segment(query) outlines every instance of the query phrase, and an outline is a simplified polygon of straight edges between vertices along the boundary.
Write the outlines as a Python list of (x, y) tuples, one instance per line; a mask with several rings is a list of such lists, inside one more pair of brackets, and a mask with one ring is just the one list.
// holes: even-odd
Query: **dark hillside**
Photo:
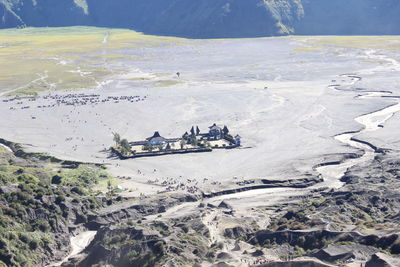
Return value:
[(179, 36), (195, 38), (254, 37), (292, 34), (315, 35), (333, 35), (400, 34), (400, 2), (396, 0), (268, 0), (261, 1), (257, 0), (142, 0), (65, 0), (61, 1), (47, 0), (0, 0), (0, 11), (2, 15), (0, 22), (0, 28), (6, 28), (22, 26), (42, 27), (47, 26), (69, 26), (82, 25), (132, 29), (150, 34)]

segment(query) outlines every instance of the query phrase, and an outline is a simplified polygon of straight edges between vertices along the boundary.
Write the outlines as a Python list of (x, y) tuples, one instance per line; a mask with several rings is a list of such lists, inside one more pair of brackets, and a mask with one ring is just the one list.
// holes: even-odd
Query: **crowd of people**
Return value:
[[(147, 184), (156, 186), (161, 188), (157, 193), (171, 192), (178, 191), (184, 191), (188, 193), (195, 194), (201, 194), (203, 191), (199, 188), (207, 184), (214, 186), (223, 184), (218, 181), (212, 181), (207, 178), (199, 179), (195, 179), (183, 178), (183, 176), (180, 176), (177, 178), (168, 177), (149, 179), (146, 182)], [(128, 176), (118, 176), (117, 178), (124, 180), (129, 180), (134, 179), (134, 177)], [(146, 173), (138, 169), (136, 174), (145, 177)], [(156, 173), (158, 169), (154, 169), (151, 173)]]
[[(38, 97), (27, 97), (23, 98), (19, 97), (15, 97), (7, 99), (1, 100), (5, 103), (14, 102), (17, 104), (9, 108), (12, 110), (21, 109), (37, 108), (41, 109), (46, 108), (51, 108), (62, 105), (69, 106), (74, 106), (97, 105), (103, 103), (113, 103), (117, 104), (121, 102), (127, 102), (134, 103), (146, 100), (147, 96), (143, 96), (135, 95), (129, 96), (125, 95), (121, 96), (112, 96), (102, 97), (98, 94), (71, 93), (67, 94), (50, 94)], [(34, 106), (26, 102), (35, 102), (39, 100), (46, 100), (47, 102), (51, 101), (51, 103), (43, 104)]]
[[(185, 191), (189, 193), (195, 194), (196, 193), (200, 193), (201, 191), (198, 187), (198, 181), (194, 179), (187, 179), (183, 183), (182, 179), (170, 178), (165, 178), (165, 179), (161, 181), (160, 179), (156, 178), (156, 179), (147, 181), (148, 184), (152, 184), (161, 186), (165, 187), (164, 192), (180, 191)], [(182, 176), (179, 177), (182, 178)]]

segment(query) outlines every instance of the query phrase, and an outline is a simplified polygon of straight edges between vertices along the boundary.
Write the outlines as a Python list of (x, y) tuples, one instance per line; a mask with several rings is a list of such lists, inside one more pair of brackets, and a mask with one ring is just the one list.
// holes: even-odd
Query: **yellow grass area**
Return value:
[(0, 146), (0, 156), (2, 154), (6, 154), (10, 153), (7, 149), (2, 146)]
[(162, 80), (158, 81), (155, 85), (154, 83), (153, 87), (168, 87), (176, 85), (181, 83), (181, 81), (177, 80)]
[(329, 46), (334, 46), (350, 48), (366, 48), (388, 50), (400, 50), (400, 36), (314, 36), (310, 37), (302, 36), (292, 36), (288, 38), (292, 38), (299, 41), (302, 46), (295, 48), (295, 51), (313, 51), (320, 50), (324, 47)]
[(145, 48), (171, 44), (180, 44), (186, 42), (185, 39), (151, 36), (128, 30), (87, 27), (67, 27), (63, 28), (33, 28), (0, 30), (0, 91), (9, 91), (13, 94), (31, 94), (46, 90), (61, 90), (92, 87), (111, 73), (107, 63), (125, 58), (123, 49)]
[(321, 47), (300, 47), (293, 49), (297, 52), (312, 52), (321, 50)]
[(104, 179), (99, 181), (99, 183), (94, 186), (94, 190), (100, 191), (103, 192), (107, 192), (108, 190), (108, 183), (110, 182), (112, 187), (115, 188), (121, 183), (121, 179), (117, 178), (111, 178), (109, 179)]

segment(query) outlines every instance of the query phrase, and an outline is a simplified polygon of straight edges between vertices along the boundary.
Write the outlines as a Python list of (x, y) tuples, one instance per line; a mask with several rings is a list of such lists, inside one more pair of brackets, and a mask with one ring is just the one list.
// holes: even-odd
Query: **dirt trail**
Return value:
[(75, 236), (71, 237), (70, 242), (71, 240), (71, 252), (61, 261), (57, 263), (49, 265), (47, 266), (50, 267), (61, 266), (62, 264), (66, 262), (72, 257), (77, 255), (83, 251), (90, 243), (96, 235), (97, 231), (85, 231)]

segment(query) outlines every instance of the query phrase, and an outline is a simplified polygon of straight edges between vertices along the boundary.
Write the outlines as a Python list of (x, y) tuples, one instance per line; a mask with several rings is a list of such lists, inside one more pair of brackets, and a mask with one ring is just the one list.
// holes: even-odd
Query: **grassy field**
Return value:
[[(90, 27), (62, 27), (58, 28), (33, 28), (0, 30), (0, 92), (12, 95), (34, 95), (41, 91), (56, 90), (65, 90), (96, 87), (110, 75), (124, 73), (125, 69), (118, 69), (113, 63), (126, 59), (147, 60), (137, 55), (130, 55), (123, 51), (129, 49), (139, 49), (166, 46), (167, 45), (177, 46), (185, 44), (193, 44), (196, 40), (169, 37), (151, 36), (128, 30)], [(290, 36), (278, 38), (289, 38), (299, 42), (295, 52), (310, 52), (319, 51), (329, 46), (359, 48), (386, 49), (396, 51), (400, 50), (400, 37), (393, 36)], [(153, 84), (154, 87), (163, 87), (176, 85), (176, 81), (165, 79), (156, 79), (157, 83)], [(219, 39), (209, 43), (217, 43), (226, 39)]]
[(165, 37), (148, 36), (132, 31), (126, 30), (84, 27), (68, 27), (66, 28), (33, 28), (0, 30), (0, 67), (2, 71), (0, 75), (0, 91), (5, 91), (11, 94), (34, 94), (41, 91), (54, 90), (61, 90), (94, 87), (112, 72), (124, 71), (116, 69), (110, 70), (109, 64), (126, 57), (119, 49), (129, 49), (153, 47), (169, 44), (177, 44), (184, 41), (184, 39)]
[(397, 51), (400, 50), (400, 36), (311, 36), (294, 36), (288, 38), (294, 38), (295, 40), (299, 40), (302, 45), (294, 50), (301, 52), (309, 52), (314, 51), (321, 50), (328, 46), (351, 48), (371, 49)]

